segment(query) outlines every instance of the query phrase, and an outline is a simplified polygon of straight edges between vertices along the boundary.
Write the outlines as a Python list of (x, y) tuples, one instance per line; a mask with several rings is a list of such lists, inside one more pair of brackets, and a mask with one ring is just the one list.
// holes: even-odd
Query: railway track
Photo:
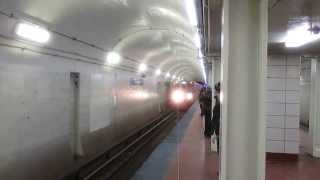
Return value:
[(119, 142), (103, 153), (94, 158), (85, 164), (79, 167), (71, 173), (60, 179), (63, 180), (106, 180), (113, 179), (111, 180), (120, 179), (115, 177), (121, 171), (122, 167), (126, 166), (134, 156), (145, 148), (154, 139), (167, 127), (174, 124), (177, 116), (175, 112), (169, 112), (164, 115), (150, 122), (140, 129), (134, 132)]

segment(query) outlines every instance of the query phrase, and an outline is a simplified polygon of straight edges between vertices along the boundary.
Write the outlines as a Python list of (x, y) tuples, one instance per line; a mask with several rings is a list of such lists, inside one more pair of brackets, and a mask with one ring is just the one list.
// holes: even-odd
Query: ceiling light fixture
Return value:
[(308, 23), (302, 23), (302, 24), (290, 30), (288, 30), (286, 35), (282, 42), (284, 42), (286, 47), (288, 48), (292, 48), (299, 47), (317, 40), (320, 39), (320, 34), (314, 34), (311, 30), (310, 32), (310, 27)]
[(161, 74), (161, 70), (159, 69), (158, 68), (155, 72), (156, 76), (162, 75)]
[(111, 65), (119, 64), (121, 60), (121, 56), (116, 52), (109, 52), (107, 55), (107, 60), (108, 64), (113, 64)]
[(139, 70), (138, 68), (139, 72), (145, 72), (148, 68), (146, 64), (143, 63), (139, 65)]
[(21, 22), (22, 23), (18, 23), (15, 29), (15, 34), (22, 38), (39, 43), (47, 43), (50, 39), (50, 32), (46, 29), (37, 25), (29, 23)]

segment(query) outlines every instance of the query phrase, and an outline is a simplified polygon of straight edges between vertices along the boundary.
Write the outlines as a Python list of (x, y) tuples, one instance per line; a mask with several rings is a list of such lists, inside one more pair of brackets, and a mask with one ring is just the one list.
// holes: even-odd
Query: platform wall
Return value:
[(266, 117), (267, 121), (266, 124), (267, 128), (266, 133), (266, 151), (274, 153), (284, 153), (295, 154), (299, 153), (299, 127), (300, 105), (300, 88), (299, 84), (300, 76), (300, 56), (272, 55), (270, 55), (268, 59), (266, 94)]
[[(75, 166), (91, 158), (95, 155), (103, 151), (136, 129), (143, 126), (153, 118), (160, 115), (159, 106), (164, 99), (163, 92), (159, 92), (159, 81), (152, 75), (148, 74), (144, 80), (144, 84), (140, 86), (130, 85), (130, 78), (141, 78), (139, 74), (133, 71), (125, 71), (94, 64), (36, 53), (25, 50), (0, 46), (0, 53), (0, 172), (0, 179), (13, 180), (29, 179), (36, 180), (55, 180)], [(80, 81), (78, 103), (78, 124), (75, 128), (74, 109), (75, 99), (73, 86), (70, 76), (70, 72), (80, 72)], [(75, 131), (80, 131), (79, 137), (80, 141), (77, 151), (82, 153), (83, 157), (78, 162), (73, 159), (75, 151), (73, 147)]]

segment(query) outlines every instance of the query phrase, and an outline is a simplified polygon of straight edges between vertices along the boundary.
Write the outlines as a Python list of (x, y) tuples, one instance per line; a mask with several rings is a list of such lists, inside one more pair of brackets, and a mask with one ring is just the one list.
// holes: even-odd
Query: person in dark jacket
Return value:
[(204, 114), (203, 109), (205, 94), (205, 86), (203, 86), (200, 91), (199, 95), (199, 99), (200, 111), (200, 115), (203, 116)]
[(212, 121), (213, 125), (213, 129), (216, 136), (217, 146), (217, 150), (219, 153), (220, 147), (220, 143), (219, 139), (220, 131), (220, 109), (221, 105), (220, 98), (220, 82), (218, 82), (215, 86), (215, 94), (214, 98), (215, 100), (215, 104), (213, 110)]
[(203, 97), (203, 103), (202, 108), (205, 120), (205, 128), (204, 135), (207, 137), (211, 137), (211, 136), (213, 133), (213, 129), (211, 119), (212, 101), (212, 92), (210, 87), (208, 87), (204, 90)]

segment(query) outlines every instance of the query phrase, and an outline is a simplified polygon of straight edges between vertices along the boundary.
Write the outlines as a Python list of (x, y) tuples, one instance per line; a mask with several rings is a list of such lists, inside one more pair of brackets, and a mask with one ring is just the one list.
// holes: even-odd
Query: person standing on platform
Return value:
[(215, 94), (214, 98), (215, 100), (215, 104), (213, 110), (212, 117), (213, 129), (216, 136), (217, 147), (217, 151), (219, 154), (220, 144), (219, 138), (220, 130), (220, 109), (221, 105), (220, 98), (220, 82), (218, 82), (215, 86)]
[(207, 137), (211, 137), (211, 136), (213, 133), (213, 129), (211, 119), (212, 100), (212, 92), (210, 87), (208, 87), (204, 90), (203, 101), (203, 107), (202, 107), (205, 120), (205, 128), (204, 135)]
[(203, 116), (204, 115), (203, 110), (203, 106), (205, 95), (205, 86), (203, 86), (200, 91), (199, 95), (199, 99), (200, 111), (200, 116)]

